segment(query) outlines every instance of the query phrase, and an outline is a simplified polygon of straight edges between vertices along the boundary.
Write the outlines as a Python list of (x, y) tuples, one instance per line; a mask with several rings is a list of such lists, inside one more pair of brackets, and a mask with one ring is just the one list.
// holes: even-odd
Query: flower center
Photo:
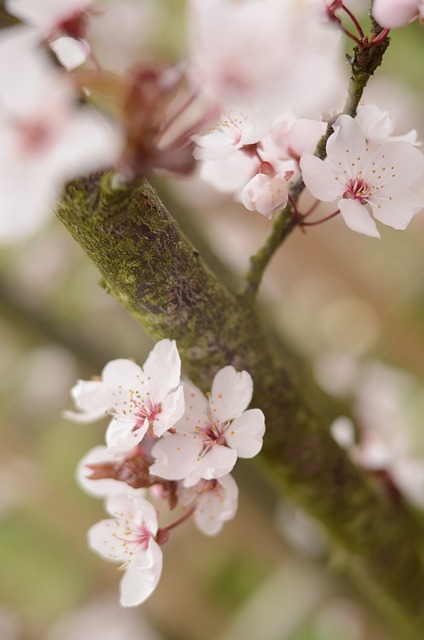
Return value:
[(151, 426), (158, 415), (162, 410), (161, 403), (156, 403), (149, 398), (146, 400), (142, 400), (137, 403), (137, 407), (135, 413), (137, 419), (136, 428), (143, 426), (146, 419), (149, 421), (149, 425)]
[(363, 179), (359, 178), (351, 179), (347, 182), (346, 189), (343, 195), (343, 198), (348, 199), (355, 199), (359, 200), (361, 204), (366, 204), (371, 194), (371, 190), (369, 186)]
[(217, 420), (213, 420), (212, 416), (208, 416), (210, 421), (204, 426), (196, 428), (196, 432), (201, 436), (202, 440), (203, 448), (199, 456), (202, 457), (212, 449), (215, 444), (225, 445), (225, 431), (228, 425), (227, 422), (223, 424)]

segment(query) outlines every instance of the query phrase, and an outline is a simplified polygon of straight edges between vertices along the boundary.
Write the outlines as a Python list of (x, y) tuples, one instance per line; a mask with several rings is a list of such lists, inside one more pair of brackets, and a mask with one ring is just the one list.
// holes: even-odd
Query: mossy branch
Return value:
[(306, 406), (293, 387), (276, 353), (271, 353), (251, 304), (225, 288), (207, 268), (196, 250), (181, 233), (149, 184), (145, 182), (113, 191), (109, 175), (97, 175), (70, 184), (58, 210), (58, 216), (101, 271), (103, 286), (135, 316), (150, 335), (157, 339), (165, 337), (176, 338), (186, 373), (200, 386), (207, 390), (216, 369), (231, 363), (238, 369), (246, 369), (252, 374), (255, 385), (254, 406), (258, 406), (265, 412), (267, 428), (261, 460), (278, 488), (293, 498), (324, 525), (336, 544), (345, 551), (346, 569), (375, 602), (375, 606), (397, 625), (400, 637), (420, 640), (424, 635), (424, 571), (421, 553), (421, 530), (403, 506), (381, 496), (330, 438), (327, 425), (321, 423)]

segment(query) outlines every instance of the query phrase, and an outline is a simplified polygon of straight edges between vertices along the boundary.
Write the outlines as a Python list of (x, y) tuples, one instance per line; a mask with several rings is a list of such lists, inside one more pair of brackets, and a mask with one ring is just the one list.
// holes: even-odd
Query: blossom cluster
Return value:
[[(253, 385), (251, 376), (245, 371), (238, 372), (231, 366), (223, 367), (214, 377), (211, 390), (206, 396), (189, 381), (181, 381), (181, 362), (175, 341), (164, 339), (156, 344), (142, 368), (130, 360), (120, 359), (111, 361), (105, 366), (99, 379), (78, 382), (71, 391), (77, 410), (66, 412), (67, 417), (77, 422), (88, 423), (110, 414), (111, 419), (106, 432), (106, 445), (96, 447), (85, 456), (79, 465), (78, 476), (81, 484), (88, 493), (107, 499), (106, 508), (112, 517), (95, 524), (88, 533), (90, 547), (108, 559), (120, 563), (125, 572), (121, 582), (121, 605), (132, 606), (142, 603), (156, 587), (162, 571), (162, 546), (167, 540), (171, 529), (191, 517), (203, 534), (212, 535), (219, 533), (225, 522), (234, 516), (237, 508), (238, 488), (231, 474), (238, 457), (251, 458), (260, 451), (265, 427), (263, 413), (258, 409), (247, 409), (252, 397)], [(159, 526), (157, 510), (148, 497), (162, 508), (176, 509), (180, 516), (169, 525)]]
[[(290, 201), (293, 221), (303, 227), (312, 223), (290, 194), (290, 185), (301, 179), (317, 202), (335, 202), (336, 210), (322, 221), (339, 214), (350, 229), (374, 237), (380, 236), (372, 217), (397, 229), (404, 229), (424, 202), (412, 189), (423, 170), (422, 155), (410, 139), (394, 140), (388, 132), (388, 115), (367, 104), (354, 119), (340, 113), (340, 87), (346, 79), (342, 63), (342, 31), (360, 46), (374, 45), (386, 37), (390, 27), (401, 26), (423, 13), (420, 0), (376, 0), (373, 6), (374, 17), (386, 27), (372, 42), (367, 39), (357, 18), (342, 1), (256, 0), (189, 0), (187, 13), (189, 38), (185, 60), (171, 65), (144, 59), (124, 33), (113, 33), (117, 48), (128, 52), (117, 73), (104, 51), (112, 19), (118, 24), (128, 12), (127, 3), (98, 4), (89, 0), (7, 0), (6, 9), (25, 24), (5, 30), (0, 37), (0, 126), (4, 142), (0, 154), (0, 167), (5, 178), (0, 188), (0, 237), (12, 240), (33, 232), (46, 217), (67, 180), (99, 169), (114, 168), (120, 182), (155, 173), (179, 176), (193, 172), (197, 163), (200, 177), (222, 192), (231, 194), (247, 208), (270, 218)], [(313, 155), (329, 124), (333, 131), (327, 142), (325, 161)], [(138, 8), (143, 34), (151, 31), (147, 12)], [(356, 35), (343, 27), (342, 13), (352, 21)], [(55, 54), (57, 65), (46, 52), (46, 45)]]

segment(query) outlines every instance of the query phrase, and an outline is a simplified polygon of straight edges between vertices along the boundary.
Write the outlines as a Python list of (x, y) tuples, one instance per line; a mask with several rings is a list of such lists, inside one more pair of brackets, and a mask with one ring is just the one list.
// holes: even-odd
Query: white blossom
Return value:
[(86, 381), (80, 380), (71, 392), (76, 405), (80, 412), (66, 412), (66, 417), (81, 422), (90, 422), (110, 413), (113, 417), (106, 434), (106, 440), (111, 453), (121, 453), (131, 449), (140, 442), (149, 430), (152, 436), (159, 437), (180, 419), (184, 411), (184, 395), (180, 380), (181, 363), (175, 341), (164, 339), (156, 344), (142, 368), (130, 360), (120, 359), (111, 361), (104, 367), (100, 380)]
[(104, 557), (112, 561), (119, 562), (125, 571), (120, 584), (120, 601), (122, 606), (137, 606), (146, 600), (157, 586), (162, 570), (162, 551), (155, 539), (158, 529), (157, 515), (153, 506), (144, 497), (135, 497), (124, 495), (119, 495), (111, 497), (106, 506), (113, 518), (100, 521), (91, 528), (88, 533), (88, 540), (91, 548)]
[(185, 486), (191, 486), (201, 479), (215, 479), (230, 473), (238, 457), (249, 458), (254, 456), (260, 451), (265, 428), (263, 412), (258, 409), (245, 410), (252, 399), (253, 383), (251, 377), (246, 371), (238, 372), (230, 365), (220, 370), (215, 376), (208, 399), (192, 383), (183, 382), (185, 398), (185, 413), (181, 420), (174, 425), (176, 433), (162, 438), (153, 446), (152, 453), (156, 461), (150, 468), (150, 472), (166, 479), (184, 480)]
[(330, 202), (335, 201), (347, 226), (353, 230), (371, 236), (380, 237), (374, 221), (369, 214), (369, 209), (377, 220), (396, 229), (405, 229), (412, 218), (424, 205), (422, 198), (409, 189), (422, 175), (424, 167), (423, 155), (415, 148), (406, 142), (391, 142), (372, 148), (367, 143), (361, 128), (350, 116), (344, 115), (338, 118), (335, 124), (335, 133), (331, 135), (327, 143), (327, 158), (323, 161), (311, 154), (306, 153), (301, 157), (300, 165), (304, 182), (314, 197), (320, 200)]

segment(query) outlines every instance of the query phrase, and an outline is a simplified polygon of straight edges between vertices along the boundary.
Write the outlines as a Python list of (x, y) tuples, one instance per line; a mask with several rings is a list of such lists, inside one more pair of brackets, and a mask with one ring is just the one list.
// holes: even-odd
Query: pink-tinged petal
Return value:
[(202, 491), (198, 496), (196, 510), (193, 515), (193, 519), (199, 530), (209, 536), (214, 536), (219, 533), (227, 520), (231, 520), (234, 516), (237, 510), (238, 498), (238, 487), (233, 477), (228, 474), (219, 479), (213, 488), (207, 491)]
[(48, 34), (58, 23), (69, 18), (76, 13), (84, 10), (91, 4), (93, 0), (39, 0), (35, 3), (34, 0), (6, 0), (7, 9), (10, 13), (31, 24), (43, 30)]
[(87, 535), (90, 548), (103, 557), (112, 561), (119, 562), (126, 562), (131, 559), (130, 550), (122, 541), (124, 538), (127, 525), (123, 519), (106, 519), (97, 523), (90, 528)]
[(244, 188), (241, 195), (243, 205), (250, 211), (257, 211), (268, 218), (272, 218), (272, 212), (278, 209), (286, 206), (288, 199), (287, 183), (284, 173), (271, 177), (264, 174), (257, 173)]
[(184, 414), (177, 424), (174, 425), (178, 433), (195, 432), (198, 427), (208, 421), (208, 417), (209, 405), (208, 401), (201, 391), (194, 385), (190, 382), (184, 380), (183, 384), (185, 403), (185, 409)]
[(219, 160), (206, 160), (201, 163), (199, 174), (202, 179), (220, 191), (226, 193), (232, 193), (241, 190), (256, 172), (259, 164), (257, 158), (249, 155), (240, 150), (237, 150), (227, 158)]
[(156, 587), (159, 581), (162, 571), (163, 557), (162, 550), (156, 542), (151, 541), (150, 546), (152, 557), (152, 564), (150, 568), (146, 569), (140, 563), (138, 558), (129, 564), (120, 582), (120, 604), (125, 607), (130, 607), (140, 605), (149, 597)]
[(191, 471), (184, 480), (184, 486), (188, 487), (194, 484), (201, 478), (209, 480), (219, 478), (231, 472), (237, 460), (237, 452), (228, 447), (219, 445), (215, 443), (209, 451), (202, 456), (197, 458), (194, 466)]
[(129, 495), (125, 493), (112, 496), (107, 502), (106, 508), (110, 514), (118, 518), (123, 518), (138, 525), (145, 524), (152, 535), (156, 535), (158, 527), (157, 514), (155, 507), (146, 499), (141, 496), (137, 496)]
[(148, 419), (145, 419), (141, 426), (136, 429), (134, 427), (136, 423), (135, 420), (128, 421), (124, 421), (121, 419), (113, 418), (108, 427), (106, 433), (106, 442), (108, 446), (108, 452), (117, 454), (129, 451), (137, 445), (143, 438), (148, 430), (149, 424)]
[(265, 420), (263, 412), (258, 409), (250, 409), (234, 420), (229, 426), (225, 432), (226, 440), (229, 446), (237, 451), (238, 457), (247, 458), (253, 457), (262, 449), (263, 437), (265, 430)]
[(418, 4), (417, 0), (374, 0), (372, 12), (374, 19), (382, 26), (390, 29), (405, 26), (415, 18), (417, 17), (418, 11)]
[(164, 339), (158, 342), (150, 353), (143, 367), (144, 377), (149, 380), (151, 397), (156, 402), (160, 402), (169, 392), (173, 390), (180, 384), (181, 366), (181, 362), (175, 340)]
[(111, 388), (116, 389), (120, 387), (128, 389), (136, 389), (140, 387), (141, 381), (143, 379), (143, 373), (140, 367), (132, 361), (127, 359), (117, 359), (109, 362), (104, 368), (102, 372), (102, 380)]
[(406, 229), (414, 215), (420, 211), (424, 206), (424, 201), (422, 197), (413, 192), (408, 190), (391, 192), (385, 189), (378, 198), (373, 196), (370, 201), (374, 217), (381, 222), (396, 229), (402, 230)]
[(224, 422), (241, 415), (250, 403), (253, 392), (253, 382), (250, 374), (246, 371), (237, 372), (233, 366), (226, 366), (217, 373), (213, 381), (210, 399), (210, 405), (213, 418)]
[(356, 121), (348, 115), (341, 115), (336, 121), (334, 125), (335, 133), (329, 137), (326, 148), (328, 160), (335, 171), (337, 171), (347, 179), (354, 178), (358, 175), (358, 172), (367, 161), (370, 150), (366, 142), (364, 134)]
[(405, 142), (389, 142), (381, 146), (371, 154), (363, 173), (363, 179), (371, 186), (374, 194), (376, 190), (391, 189), (404, 189), (409, 187), (416, 182), (422, 176), (424, 169), (424, 158), (421, 152), (410, 144)]
[(361, 205), (358, 200), (348, 199), (342, 199), (338, 204), (341, 214), (346, 225), (354, 231), (373, 237), (379, 238), (380, 236), (374, 221), (371, 217), (365, 206)]
[(339, 175), (333, 170), (329, 163), (321, 160), (315, 156), (309, 153), (304, 153), (300, 161), (300, 168), (302, 172), (303, 181), (310, 192), (315, 198), (322, 201), (331, 202), (342, 195), (343, 191), (343, 185)]
[(155, 462), (150, 468), (150, 473), (170, 480), (180, 480), (186, 477), (192, 470), (200, 456), (203, 447), (203, 443), (201, 437), (197, 435), (189, 433), (175, 434), (166, 435), (155, 444), (152, 450), (152, 454), (155, 458)]
[(320, 137), (325, 134), (326, 128), (326, 123), (320, 121), (308, 119), (299, 119), (288, 129), (288, 146), (299, 156), (306, 152), (312, 153), (315, 149)]
[(110, 389), (101, 381), (87, 381), (79, 380), (75, 386), (71, 389), (71, 395), (77, 408), (80, 409), (80, 412), (64, 411), (64, 416), (69, 419), (81, 423), (87, 423), (95, 421), (104, 417), (108, 412), (111, 407), (113, 401)]
[(175, 423), (181, 419), (184, 414), (184, 410), (185, 406), (183, 386), (179, 386), (174, 392), (169, 393), (161, 402), (161, 412), (157, 415), (153, 421), (153, 431), (156, 436), (160, 437), (166, 431), (175, 425)]
[(197, 508), (193, 515), (193, 519), (197, 527), (204, 533), (211, 536), (218, 534), (221, 530), (225, 521), (232, 519), (236, 512), (238, 504), (238, 487), (232, 476), (228, 474), (220, 478), (212, 489), (200, 492), (197, 502)]

